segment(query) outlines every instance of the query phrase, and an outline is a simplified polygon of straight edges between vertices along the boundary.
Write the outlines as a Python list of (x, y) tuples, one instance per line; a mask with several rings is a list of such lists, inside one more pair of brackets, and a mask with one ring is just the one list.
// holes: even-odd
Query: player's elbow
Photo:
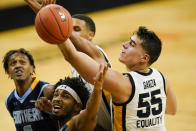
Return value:
[(168, 113), (168, 114), (172, 115), (176, 115), (177, 110), (173, 110)]
[(176, 115), (177, 111), (177, 107), (176, 107), (172, 110), (171, 115)]
[(171, 108), (169, 109), (166, 109), (166, 114), (172, 115), (176, 115), (177, 111), (177, 106), (176, 105)]

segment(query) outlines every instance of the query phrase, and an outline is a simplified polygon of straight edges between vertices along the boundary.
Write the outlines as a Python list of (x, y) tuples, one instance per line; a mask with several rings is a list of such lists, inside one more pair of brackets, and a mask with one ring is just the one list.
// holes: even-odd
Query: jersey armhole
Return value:
[(105, 95), (104, 90), (102, 92), (102, 98), (106, 107), (109, 114), (111, 115), (110, 107)]
[(38, 96), (39, 99), (41, 95), (42, 95), (43, 91), (45, 88), (46, 87), (51, 85), (49, 84), (46, 84), (42, 85), (40, 92)]
[(159, 72), (161, 75), (163, 79), (163, 83), (164, 87), (165, 95), (167, 95), (166, 92), (166, 86), (165, 79), (162, 73), (159, 71)]
[(125, 105), (129, 103), (133, 98), (135, 94), (135, 84), (132, 76), (130, 75), (132, 74), (126, 73), (122, 74), (128, 76), (132, 86), (132, 92), (129, 98), (126, 102), (122, 103), (118, 103), (112, 102), (115, 104), (113, 105), (120, 106)]
[(111, 64), (107, 56), (103, 50), (103, 49), (96, 45), (96, 48), (100, 50), (104, 57), (107, 63), (109, 63), (109, 67), (111, 68)]
[(9, 94), (6, 99), (5, 102), (5, 104), (8, 111), (8, 99), (10, 95), (11, 94)]

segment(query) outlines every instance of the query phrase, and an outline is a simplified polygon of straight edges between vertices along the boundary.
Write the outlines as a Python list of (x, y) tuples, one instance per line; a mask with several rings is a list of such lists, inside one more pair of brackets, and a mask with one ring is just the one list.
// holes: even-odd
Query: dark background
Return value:
[[(144, 1), (146, 0), (57, 0), (57, 4), (58, 4), (66, 8), (71, 14), (72, 15), (78, 13), (86, 13), (110, 8), (124, 5), (131, 4), (138, 2)], [(12, 29), (30, 25), (34, 24), (35, 14), (31, 9), (31, 8), (26, 5), (24, 6), (23, 6), (8, 8), (0, 10), (0, 31), (4, 31)]]

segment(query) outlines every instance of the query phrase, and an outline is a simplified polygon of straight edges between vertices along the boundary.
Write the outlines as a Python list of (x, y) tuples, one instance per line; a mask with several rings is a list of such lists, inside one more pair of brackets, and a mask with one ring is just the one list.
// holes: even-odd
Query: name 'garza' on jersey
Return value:
[(22, 97), (19, 97), (16, 90), (10, 93), (5, 102), (7, 108), (10, 114), (13, 118), (15, 125), (17, 131), (58, 131), (58, 126), (57, 121), (51, 118), (48, 114), (40, 112), (40, 111), (35, 108), (34, 102), (30, 102), (33, 100), (33, 101), (39, 99), (42, 95), (43, 97), (43, 89), (50, 84), (38, 80), (38, 78), (34, 78), (34, 79), (31, 85)]
[[(118, 122), (122, 126), (116, 127), (115, 131), (116, 130), (121, 131), (139, 131), (144, 130), (149, 131), (165, 131), (164, 118), (166, 106), (166, 99), (165, 84), (165, 80), (163, 76), (160, 72), (155, 69), (150, 69), (150, 73), (144, 73), (133, 71), (126, 74), (129, 77), (132, 84), (132, 93), (129, 100), (126, 102), (122, 104), (114, 104), (114, 110), (118, 111), (114, 113), (114, 121)], [(119, 114), (118, 113), (122, 115), (120, 116), (115, 116), (115, 114)], [(119, 113), (120, 110), (121, 113)]]

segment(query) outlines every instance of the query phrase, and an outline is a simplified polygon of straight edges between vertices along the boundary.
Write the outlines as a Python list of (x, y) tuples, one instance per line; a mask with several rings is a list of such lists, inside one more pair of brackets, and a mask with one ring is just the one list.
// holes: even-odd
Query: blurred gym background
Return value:
[[(35, 16), (34, 12), (25, 4), (24, 0), (0, 0), (0, 19), (1, 17), (0, 26), (0, 31), (3, 31), (15, 28), (26, 26), (33, 24)], [(144, 1), (146, 0), (57, 0), (57, 4), (61, 5), (67, 9), (71, 14), (80, 13), (86, 13), (101, 10), (119, 6), (136, 3), (139, 2)], [(38, 0), (40, 1), (42, 0)]]

